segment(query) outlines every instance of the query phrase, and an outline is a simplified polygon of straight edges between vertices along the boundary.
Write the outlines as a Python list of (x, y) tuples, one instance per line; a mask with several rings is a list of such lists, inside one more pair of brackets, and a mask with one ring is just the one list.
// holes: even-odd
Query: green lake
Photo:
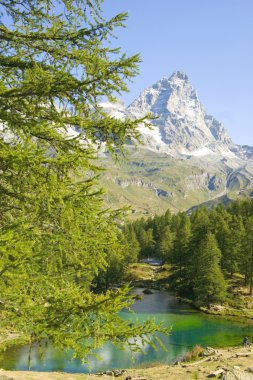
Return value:
[[(42, 371), (54, 371), (77, 372), (85, 373), (90, 372), (97, 372), (115, 368), (127, 368), (148, 363), (160, 362), (169, 364), (174, 362), (195, 345), (199, 344), (203, 346), (221, 347), (237, 345), (241, 344), (244, 336), (248, 336), (252, 342), (253, 338), (253, 323), (249, 322), (240, 322), (228, 320), (217, 317), (204, 314), (199, 312), (187, 304), (178, 302), (174, 296), (164, 291), (153, 291), (153, 294), (145, 295), (143, 299), (135, 302), (133, 308), (136, 313), (139, 320), (143, 320), (149, 318), (154, 318), (158, 322), (163, 321), (165, 325), (173, 327), (170, 337), (164, 336), (160, 337), (167, 348), (167, 352), (159, 348), (157, 351), (148, 345), (143, 348), (144, 352), (135, 354), (135, 360), (133, 363), (129, 350), (121, 351), (110, 344), (105, 345), (103, 348), (97, 351), (102, 359), (101, 361), (92, 359), (90, 363), (92, 368), (91, 371), (78, 360), (71, 360), (71, 352), (67, 351), (63, 352), (55, 349), (52, 345), (47, 344), (45, 348), (42, 357), (39, 349), (36, 345), (32, 348), (31, 355), (31, 370)], [(29, 346), (15, 347), (8, 350), (0, 356), (0, 367), (5, 369), (24, 370), (28, 370), (28, 362)], [(131, 319), (133, 314), (123, 312), (124, 317)], [(141, 289), (135, 289), (136, 294), (143, 294)]]

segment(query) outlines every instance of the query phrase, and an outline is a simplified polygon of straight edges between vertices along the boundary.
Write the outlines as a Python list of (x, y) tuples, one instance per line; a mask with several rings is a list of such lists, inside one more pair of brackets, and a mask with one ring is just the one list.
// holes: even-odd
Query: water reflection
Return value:
[[(172, 326), (172, 332), (169, 337), (160, 335), (160, 338), (168, 349), (168, 352), (161, 349), (155, 350), (149, 345), (143, 346), (143, 353), (136, 353), (134, 364), (131, 360), (132, 355), (128, 349), (121, 351), (107, 343), (103, 348), (95, 352), (103, 359), (99, 361), (95, 358), (91, 358), (90, 363), (92, 367), (92, 372), (96, 372), (114, 368), (126, 368), (147, 362), (156, 362), (171, 363), (188, 351), (196, 344), (215, 347), (241, 344), (243, 336), (253, 337), (253, 325), (229, 321), (200, 313), (186, 304), (177, 302), (176, 298), (164, 291), (155, 291), (149, 295), (143, 295), (143, 289), (135, 289), (135, 293), (145, 297), (141, 300), (135, 302), (133, 309), (137, 314), (139, 320), (144, 320), (148, 318), (155, 318), (158, 323), (163, 321), (166, 326)], [(89, 368), (82, 364), (80, 360), (71, 360), (72, 355), (72, 351), (60, 351), (55, 349), (49, 344), (45, 344), (45, 348), (41, 356), (41, 348), (37, 344), (32, 348), (31, 355), (31, 369), (39, 371), (52, 371), (81, 372), (85, 373), (90, 372)], [(0, 367), (7, 369), (27, 370), (29, 366), (28, 361), (29, 347), (26, 346), (22, 347), (18, 347), (7, 350), (0, 358)], [(122, 312), (123, 318), (130, 319), (134, 317), (132, 313)]]

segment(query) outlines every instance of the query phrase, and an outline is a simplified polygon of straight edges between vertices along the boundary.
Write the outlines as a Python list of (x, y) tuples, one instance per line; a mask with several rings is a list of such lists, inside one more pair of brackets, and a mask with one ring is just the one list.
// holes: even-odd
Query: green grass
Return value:
[(125, 280), (128, 281), (150, 281), (157, 282), (157, 283), (166, 281), (171, 273), (171, 265), (168, 264), (158, 267), (147, 264), (141, 263), (135, 263), (131, 265), (130, 265), (126, 274)]
[(131, 265), (130, 265), (126, 275), (126, 280), (135, 281), (141, 281), (152, 280), (154, 274), (153, 267), (147, 264), (136, 263)]
[[(162, 214), (169, 208), (173, 212), (183, 211), (187, 210), (193, 206), (198, 205), (204, 202), (211, 202), (223, 194), (226, 182), (226, 175), (227, 165), (221, 162), (208, 162), (192, 159), (176, 159), (167, 155), (155, 153), (151, 151), (140, 148), (136, 150), (133, 148), (128, 148), (130, 153), (128, 160), (122, 160), (116, 164), (109, 158), (103, 160), (102, 165), (107, 169), (102, 175), (102, 184), (107, 191), (105, 198), (106, 203), (111, 207), (116, 208), (122, 207), (129, 204), (134, 211), (128, 215), (132, 219), (147, 215)], [(252, 190), (253, 186), (253, 165), (248, 165), (247, 170), (239, 169), (243, 172), (234, 173), (235, 182), (239, 183), (239, 187), (235, 189), (232, 186), (231, 191), (234, 197), (243, 196), (240, 191), (242, 187), (247, 186)], [(215, 175), (217, 187), (214, 191), (208, 188), (208, 180)], [(153, 187), (166, 191), (172, 195), (166, 197), (160, 197), (156, 195), (155, 190)], [(118, 183), (119, 180), (124, 182), (123, 186)], [(248, 190), (246, 194), (251, 194)]]

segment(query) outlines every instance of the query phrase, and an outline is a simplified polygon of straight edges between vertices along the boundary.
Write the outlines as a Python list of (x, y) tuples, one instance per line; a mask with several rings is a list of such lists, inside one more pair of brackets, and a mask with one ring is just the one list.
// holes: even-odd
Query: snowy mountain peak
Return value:
[(171, 81), (175, 81), (179, 80), (188, 81), (189, 79), (186, 73), (182, 71), (177, 71), (173, 72), (169, 79)]
[(188, 77), (183, 71), (176, 71), (168, 78), (163, 78), (143, 91), (137, 99), (127, 108), (126, 113), (128, 117), (133, 118), (140, 117), (150, 112), (159, 119), (152, 121), (154, 128), (153, 132), (142, 126), (141, 131), (143, 138), (145, 144), (152, 149), (166, 151), (171, 154), (181, 154), (194, 155), (194, 152), (219, 153), (229, 154), (232, 143), (231, 139), (222, 124), (213, 117), (208, 115), (199, 100), (195, 89), (191, 85)]

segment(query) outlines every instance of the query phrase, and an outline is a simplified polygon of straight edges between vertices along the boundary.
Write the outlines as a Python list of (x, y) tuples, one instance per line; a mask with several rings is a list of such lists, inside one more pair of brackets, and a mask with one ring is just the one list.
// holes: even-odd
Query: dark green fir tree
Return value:
[(220, 302), (224, 300), (226, 293), (226, 283), (220, 267), (221, 253), (218, 247), (216, 239), (212, 233), (208, 233), (200, 242), (199, 245), (193, 255), (193, 260), (192, 264), (195, 275), (193, 281), (193, 287), (194, 297), (195, 301), (202, 305), (206, 305), (210, 306), (210, 304), (216, 302)]

